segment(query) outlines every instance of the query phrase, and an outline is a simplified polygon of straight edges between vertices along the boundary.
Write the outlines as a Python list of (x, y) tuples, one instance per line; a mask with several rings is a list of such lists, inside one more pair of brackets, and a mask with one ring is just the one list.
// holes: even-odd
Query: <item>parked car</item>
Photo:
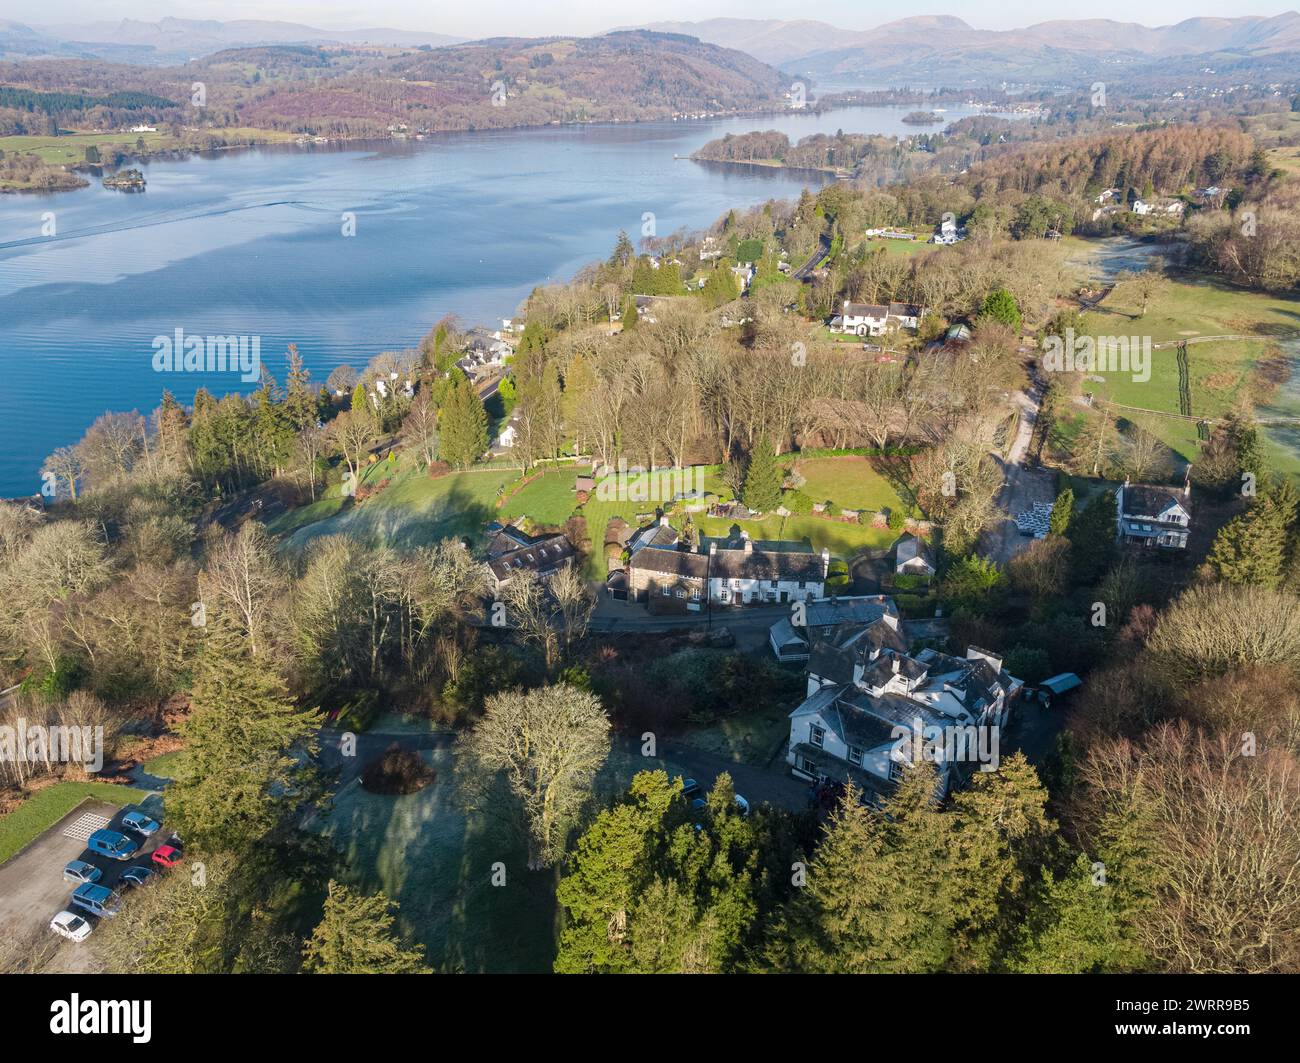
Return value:
[(92, 925), (82, 916), (67, 910), (63, 910), (56, 914), (49, 925), (51, 931), (75, 942), (83, 941), (92, 931)]
[(741, 795), (737, 794), (733, 796), (741, 816), (748, 816), (750, 812), (750, 806), (748, 800)]
[(129, 886), (135, 887), (142, 886), (151, 881), (156, 874), (156, 870), (148, 865), (135, 865), (124, 871), (121, 877), (121, 882)]
[(62, 874), (64, 881), (73, 882), (80, 884), (93, 883), (99, 881), (103, 874), (102, 870), (94, 865), (80, 860), (74, 860), (65, 865)]
[(138, 811), (131, 811), (123, 817), (122, 824), (125, 829), (143, 837), (147, 837), (158, 831), (160, 824)]
[(183, 855), (180, 849), (170, 845), (162, 845), (152, 853), (152, 860), (163, 867), (170, 868), (175, 866), (181, 862)]
[(683, 778), (683, 783), (682, 796), (689, 800), (699, 795), (701, 791), (698, 782), (692, 778)]
[(120, 911), (121, 901), (120, 894), (104, 886), (96, 884), (83, 884), (73, 892), (71, 903), (98, 916), (113, 917)]
[(139, 850), (139, 844), (120, 832), (107, 829), (100, 829), (91, 834), (86, 845), (92, 852), (121, 861), (129, 860), (135, 856)]

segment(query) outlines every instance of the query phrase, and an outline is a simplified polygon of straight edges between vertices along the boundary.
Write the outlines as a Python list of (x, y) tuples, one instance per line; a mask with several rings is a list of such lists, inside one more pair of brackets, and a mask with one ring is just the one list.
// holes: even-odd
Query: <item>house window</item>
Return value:
[(859, 747), (850, 746), (848, 752), (848, 759), (850, 763), (856, 766), (861, 766), (863, 757), (863, 752)]
[(686, 593), (684, 589), (679, 588), (676, 592), (676, 597), (680, 599), (684, 599), (686, 597)]
[(733, 579), (731, 584), (732, 588), (736, 590), (740, 589), (741, 583), (739, 579)]
[(719, 592), (719, 601), (725, 604), (730, 602), (730, 593), (725, 588)]
[(813, 724), (810, 728), (810, 744), (819, 748), (824, 748), (825, 729), (819, 725)]
[(809, 758), (801, 756), (799, 759), (799, 767), (806, 773), (815, 776), (820, 775), (817, 765)]
[(777, 580), (770, 580), (769, 583), (770, 588), (775, 589), (777, 586)]
[(701, 597), (700, 590), (696, 589), (691, 591), (691, 601), (699, 601)]

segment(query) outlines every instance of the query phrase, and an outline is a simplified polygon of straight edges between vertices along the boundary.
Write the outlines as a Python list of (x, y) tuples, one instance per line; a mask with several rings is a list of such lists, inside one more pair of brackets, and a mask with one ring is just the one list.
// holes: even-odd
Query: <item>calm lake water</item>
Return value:
[[(200, 385), (219, 393), (252, 388), (235, 374), (158, 373), (153, 367), (155, 337), (173, 334), (259, 336), (263, 363), (283, 380), (286, 344), (295, 343), (318, 381), (339, 363), (361, 368), (376, 352), (412, 347), (443, 314), (456, 313), (466, 325), (508, 318), (535, 284), (568, 279), (580, 266), (609, 253), (621, 228), (638, 240), (645, 212), (653, 213), (658, 234), (707, 226), (729, 209), (797, 195), (820, 176), (674, 160), (726, 132), (779, 128), (794, 139), (816, 132), (912, 133), (900, 119), (912, 108), (890, 107), (702, 122), (598, 126), (444, 135), (417, 142), (271, 148), (144, 164), (149, 190), (133, 195), (92, 187), (48, 196), (0, 195), (0, 498), (38, 491), (40, 462), (57, 446), (73, 443), (105, 409), (150, 411), (166, 387), (187, 404)], [(356, 236), (341, 235), (343, 212), (356, 213)], [(952, 107), (948, 121), (973, 112)], [(55, 235), (42, 234), (52, 212)]]

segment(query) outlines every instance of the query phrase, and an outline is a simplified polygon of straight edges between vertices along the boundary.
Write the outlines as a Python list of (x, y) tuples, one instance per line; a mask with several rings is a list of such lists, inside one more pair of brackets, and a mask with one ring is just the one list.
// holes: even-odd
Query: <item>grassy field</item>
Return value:
[[(529, 874), (520, 848), (493, 836), (484, 823), (466, 814), (456, 802), (453, 752), (442, 749), (425, 752), (436, 773), (434, 783), (414, 794), (398, 797), (370, 794), (354, 782), (337, 795), (323, 831), (341, 850), (355, 882), (368, 890), (379, 888), (400, 905), (400, 922), (439, 968), (452, 971), (539, 972), (550, 970), (552, 954), (551, 931), (553, 885), (548, 876)], [(492, 886), (493, 863), (506, 865), (506, 885)]]
[(1278, 142), (1285, 137), (1291, 137), (1300, 132), (1300, 112), (1283, 111), (1254, 116), (1248, 130), (1266, 150), (1270, 164), (1291, 174), (1300, 173), (1300, 148), (1278, 146)]
[[(1200, 336), (1241, 335), (1249, 339), (1189, 344), (1187, 350), (1192, 416), (1216, 419), (1231, 410), (1247, 386), (1252, 369), (1261, 358), (1277, 352), (1279, 341), (1300, 335), (1300, 300), (1284, 296), (1242, 291), (1202, 279), (1174, 281), (1153, 300), (1144, 316), (1135, 292), (1121, 285), (1100, 310), (1085, 315), (1085, 326), (1092, 335), (1150, 337), (1153, 343), (1168, 343)], [(1172, 347), (1153, 351), (1150, 378), (1142, 382), (1125, 373), (1104, 374), (1104, 382), (1091, 381), (1085, 386), (1113, 402), (1174, 415), (1180, 412), (1177, 350)], [(1195, 423), (1177, 418), (1116, 411), (1145, 426), (1185, 460), (1194, 460), (1199, 449)], [(1274, 464), (1300, 467), (1300, 456), (1284, 454), (1278, 447)]]
[[(270, 532), (283, 538), (287, 549), (298, 552), (319, 536), (346, 533), (372, 544), (409, 548), (451, 537), (466, 537), (474, 544), (487, 521), (527, 517), (544, 525), (561, 526), (574, 515), (585, 519), (591, 548), (584, 572), (589, 579), (602, 581), (607, 573), (602, 550), (607, 522), (619, 516), (635, 528), (656, 511), (657, 502), (591, 496), (580, 509), (573, 488), (575, 477), (587, 467), (566, 466), (543, 472), (498, 506), (500, 496), (518, 482), (518, 470), (502, 466), (472, 469), (432, 479), (420, 471), (410, 459), (400, 458), (394, 463), (380, 462), (365, 469), (360, 485), (373, 487), (387, 478), (390, 486), (357, 504), (342, 497), (339, 483), (330, 484), (317, 502), (285, 512), (267, 525)], [(795, 465), (808, 482), (804, 490), (817, 501), (829, 499), (842, 508), (876, 511), (903, 505), (891, 485), (862, 456), (820, 457), (798, 462), (787, 454), (781, 463)], [(754, 539), (806, 541), (814, 550), (829, 549), (833, 555), (849, 558), (862, 549), (885, 547), (894, 537), (887, 529), (827, 520), (814, 516), (771, 517), (739, 523)], [(705, 492), (725, 502), (733, 497), (718, 466), (698, 467)], [(726, 537), (734, 521), (694, 514), (695, 523), (703, 535)], [(672, 516), (674, 527), (683, 528), (685, 513)], [(625, 494), (635, 495), (638, 481), (633, 477)]]
[(689, 727), (678, 738), (683, 743), (733, 761), (764, 767), (790, 733), (789, 715), (794, 703), (764, 706), (739, 716), (723, 719), (708, 725)]
[(4, 862), (55, 824), (83, 801), (93, 799), (120, 805), (137, 804), (146, 800), (150, 795), (143, 791), (110, 783), (94, 782), (62, 782), (36, 792), (12, 811), (0, 818), (0, 863)]
[[(104, 156), (116, 150), (132, 153), (137, 151), (137, 141), (143, 141), (146, 152), (152, 153), (191, 146), (194, 141), (193, 135), (178, 138), (164, 132), (146, 133), (72, 132), (57, 136), (0, 136), (0, 150), (21, 154), (34, 154), (43, 162), (54, 165), (85, 162), (85, 149), (96, 145)], [(267, 143), (293, 141), (294, 133), (244, 128), (224, 128), (204, 131), (204, 137), (209, 135), (229, 140), (256, 140)]]
[[(399, 904), (402, 929), (425, 948), (431, 963), (441, 970), (476, 972), (549, 972), (554, 956), (554, 875), (527, 871), (523, 849), (500, 836), (481, 818), (467, 814), (458, 803), (454, 776), (455, 754), (451, 749), (436, 749), (422, 754), (435, 770), (435, 781), (415, 794), (398, 797), (371, 794), (353, 782), (337, 794), (321, 832), (340, 848), (354, 883), (368, 890), (381, 889)], [(662, 767), (681, 774), (682, 766), (661, 758), (646, 760), (616, 745), (597, 780), (597, 797), (602, 801), (625, 789), (635, 771)], [(505, 885), (492, 885), (494, 863), (505, 867)]]
[[(814, 550), (829, 549), (832, 555), (849, 558), (862, 549), (886, 547), (895, 536), (886, 529), (827, 520), (814, 516), (768, 516), (762, 520), (738, 522), (697, 513), (692, 515), (696, 527), (706, 536), (725, 537), (735, 523), (754, 540), (806, 540)], [(817, 458), (798, 463), (799, 472), (810, 480), (803, 490), (819, 502), (829, 498), (844, 508), (882, 509), (902, 505), (890, 484), (871, 467), (867, 458), (849, 456)], [(589, 579), (603, 579), (606, 573), (601, 549), (608, 520), (619, 516), (636, 528), (638, 514), (653, 514), (655, 502), (604, 501), (593, 495), (581, 510), (593, 547), (585, 572)], [(704, 491), (724, 502), (733, 499), (733, 493), (724, 483), (719, 466), (704, 467)], [(686, 514), (674, 514), (669, 521), (680, 531), (685, 524)], [(782, 465), (792, 463), (792, 456), (782, 456)]]
[(930, 234), (918, 227), (915, 231), (918, 239), (911, 241), (889, 238), (866, 238), (863, 243), (869, 251), (874, 252), (882, 247), (889, 256), (909, 257), (926, 250), (942, 250), (944, 245), (932, 245), (927, 242)]
[(145, 773), (164, 779), (174, 779), (183, 757), (184, 751), (178, 749), (147, 760), (141, 766)]
[(286, 547), (298, 551), (318, 536), (345, 533), (371, 544), (408, 548), (434, 543), (448, 537), (477, 537), (486, 523), (500, 515), (495, 503), (501, 489), (517, 477), (517, 470), (494, 468), (453, 473), (434, 479), (408, 463), (398, 462), (393, 468), (381, 463), (368, 469), (360, 481), (363, 485), (376, 483), (385, 476), (392, 480), (388, 488), (358, 504), (340, 499), (338, 485), (332, 485), (326, 497), (308, 508), (312, 513), (304, 515), (301, 509), (289, 511), (267, 526), (272, 533), (287, 536)]
[(831, 500), (840, 508), (876, 511), (887, 509), (892, 510), (903, 505), (894, 489), (886, 479), (872, 467), (870, 459), (858, 456), (831, 456), (796, 461), (793, 469), (807, 480), (802, 490), (816, 502)]
[(513, 518), (526, 516), (537, 522), (548, 525), (562, 525), (573, 512), (576, 502), (576, 496), (573, 488), (578, 470), (570, 465), (545, 472), (511, 496), (499, 511), (505, 517)]

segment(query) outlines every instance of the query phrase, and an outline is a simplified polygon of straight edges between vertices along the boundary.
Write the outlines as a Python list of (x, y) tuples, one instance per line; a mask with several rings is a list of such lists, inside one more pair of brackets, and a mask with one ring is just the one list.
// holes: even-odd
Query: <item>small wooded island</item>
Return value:
[(923, 111), (919, 110), (910, 112), (901, 119), (902, 123), (918, 125), (935, 124), (945, 121), (943, 116), (933, 111)]
[(103, 179), (103, 187), (126, 192), (143, 192), (146, 188), (146, 182), (143, 174), (139, 169), (132, 168), (119, 171)]

